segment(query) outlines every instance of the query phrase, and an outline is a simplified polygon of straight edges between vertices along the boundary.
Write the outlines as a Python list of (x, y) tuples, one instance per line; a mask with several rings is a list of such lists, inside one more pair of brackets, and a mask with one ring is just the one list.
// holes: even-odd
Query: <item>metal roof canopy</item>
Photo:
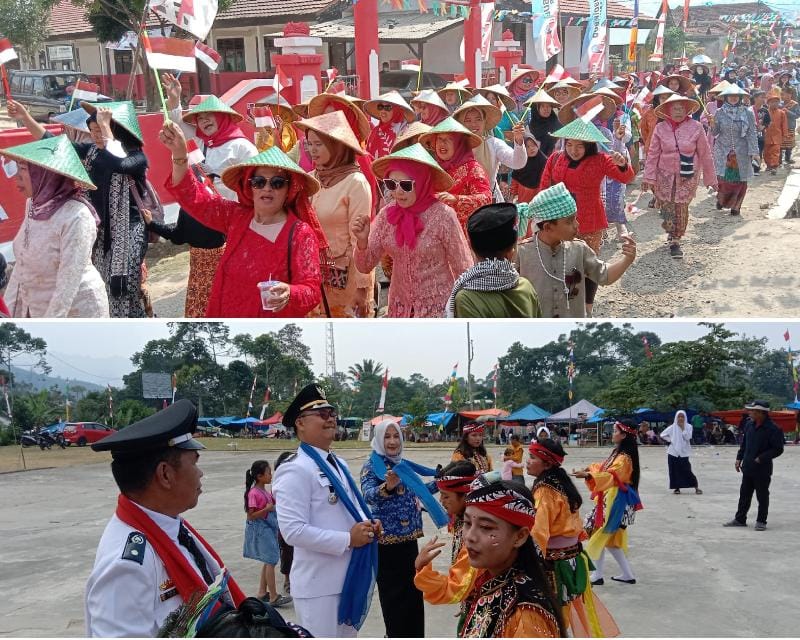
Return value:
[[(388, 44), (404, 44), (410, 42), (423, 42), (433, 36), (462, 24), (463, 18), (452, 18), (448, 17), (438, 18), (429, 14), (410, 12), (410, 13), (379, 15), (378, 35), (381, 42)], [(352, 16), (351, 17), (319, 23), (310, 27), (311, 37), (319, 37), (324, 41), (355, 41), (355, 29)]]

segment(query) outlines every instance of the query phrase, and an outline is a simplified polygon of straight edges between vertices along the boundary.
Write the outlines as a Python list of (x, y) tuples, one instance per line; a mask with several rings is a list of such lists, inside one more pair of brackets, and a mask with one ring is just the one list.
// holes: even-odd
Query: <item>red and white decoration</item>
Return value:
[(198, 41), (195, 45), (194, 51), (195, 57), (206, 65), (210, 70), (215, 71), (221, 61), (221, 55), (215, 50), (202, 42)]

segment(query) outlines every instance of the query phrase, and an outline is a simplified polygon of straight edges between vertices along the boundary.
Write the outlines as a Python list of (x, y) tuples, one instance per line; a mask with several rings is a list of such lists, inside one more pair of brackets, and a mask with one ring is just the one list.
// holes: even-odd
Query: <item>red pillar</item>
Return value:
[(480, 87), (480, 75), (477, 71), (476, 66), (476, 50), (480, 56), (481, 46), (481, 0), (470, 0), (469, 15), (464, 22), (464, 48), (465, 72), (471, 87)]
[[(368, 100), (378, 96), (379, 91), (378, 80), (379, 69), (378, 64), (379, 49), (378, 26), (378, 0), (358, 0), (353, 7), (354, 15), (356, 73), (359, 83), (359, 97)], [(372, 58), (372, 67), (370, 63)]]

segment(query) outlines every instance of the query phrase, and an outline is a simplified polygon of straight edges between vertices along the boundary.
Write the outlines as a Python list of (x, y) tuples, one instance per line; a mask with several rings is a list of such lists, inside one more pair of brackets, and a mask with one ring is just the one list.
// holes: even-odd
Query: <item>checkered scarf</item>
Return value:
[(446, 307), (446, 317), (455, 318), (455, 299), (458, 292), (462, 290), (490, 292), (505, 291), (516, 287), (520, 277), (513, 263), (504, 259), (492, 259), (479, 262), (463, 273), (455, 282)]

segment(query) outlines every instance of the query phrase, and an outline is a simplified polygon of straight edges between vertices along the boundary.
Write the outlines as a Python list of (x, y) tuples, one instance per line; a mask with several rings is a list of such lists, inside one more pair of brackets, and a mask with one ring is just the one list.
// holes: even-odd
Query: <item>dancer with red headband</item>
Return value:
[(618, 563), (623, 573), (611, 580), (635, 585), (636, 580), (627, 558), (628, 540), (627, 528), (633, 524), (636, 511), (643, 509), (638, 494), (640, 471), (637, 440), (637, 427), (631, 420), (615, 422), (612, 441), (615, 446), (605, 462), (592, 464), (581, 470), (573, 470), (573, 476), (585, 480), (595, 505), (585, 524), (589, 539), (586, 550), (596, 567), (591, 576), (592, 585), (604, 585), (603, 564), (606, 547)]
[(476, 477), (466, 498), (464, 541), (470, 564), (477, 572), (471, 589), (465, 594), (457, 632), (459, 637), (565, 637), (567, 631), (561, 620), (561, 613), (531, 536), (535, 518), (532, 497), (529, 490), (514, 482), (491, 480), (491, 474)]
[(544, 558), (548, 578), (561, 608), (564, 626), (569, 629), (573, 637), (614, 637), (619, 635), (619, 629), (603, 604), (592, 592), (589, 570), (594, 566), (583, 549), (582, 542), (587, 539), (580, 515), (582, 497), (562, 466), (566, 454), (561, 444), (549, 438), (545, 438), (540, 441), (532, 441), (529, 447), (530, 457), (527, 462), (527, 472), (536, 478), (532, 488), (536, 517), (531, 534)]
[(469, 556), (463, 545), (462, 533), (466, 506), (466, 496), (476, 476), (475, 466), (470, 462), (462, 461), (452, 462), (440, 471), (436, 478), (436, 485), (440, 493), (440, 502), (451, 518), (448, 528), (453, 537), (451, 557), (451, 567), (446, 575), (432, 569), (432, 562), (440, 553), (446, 542), (440, 541), (436, 535), (422, 547), (415, 561), (416, 574), (414, 580), (415, 587), (422, 592), (424, 600), (434, 604), (455, 604), (460, 602), (471, 589), (478, 572), (469, 563)]
[(467, 460), (473, 463), (478, 473), (484, 473), (493, 470), (492, 461), (483, 443), (484, 437), (484, 426), (479, 423), (469, 423), (463, 427), (462, 436), (460, 441), (452, 455), (451, 461)]

